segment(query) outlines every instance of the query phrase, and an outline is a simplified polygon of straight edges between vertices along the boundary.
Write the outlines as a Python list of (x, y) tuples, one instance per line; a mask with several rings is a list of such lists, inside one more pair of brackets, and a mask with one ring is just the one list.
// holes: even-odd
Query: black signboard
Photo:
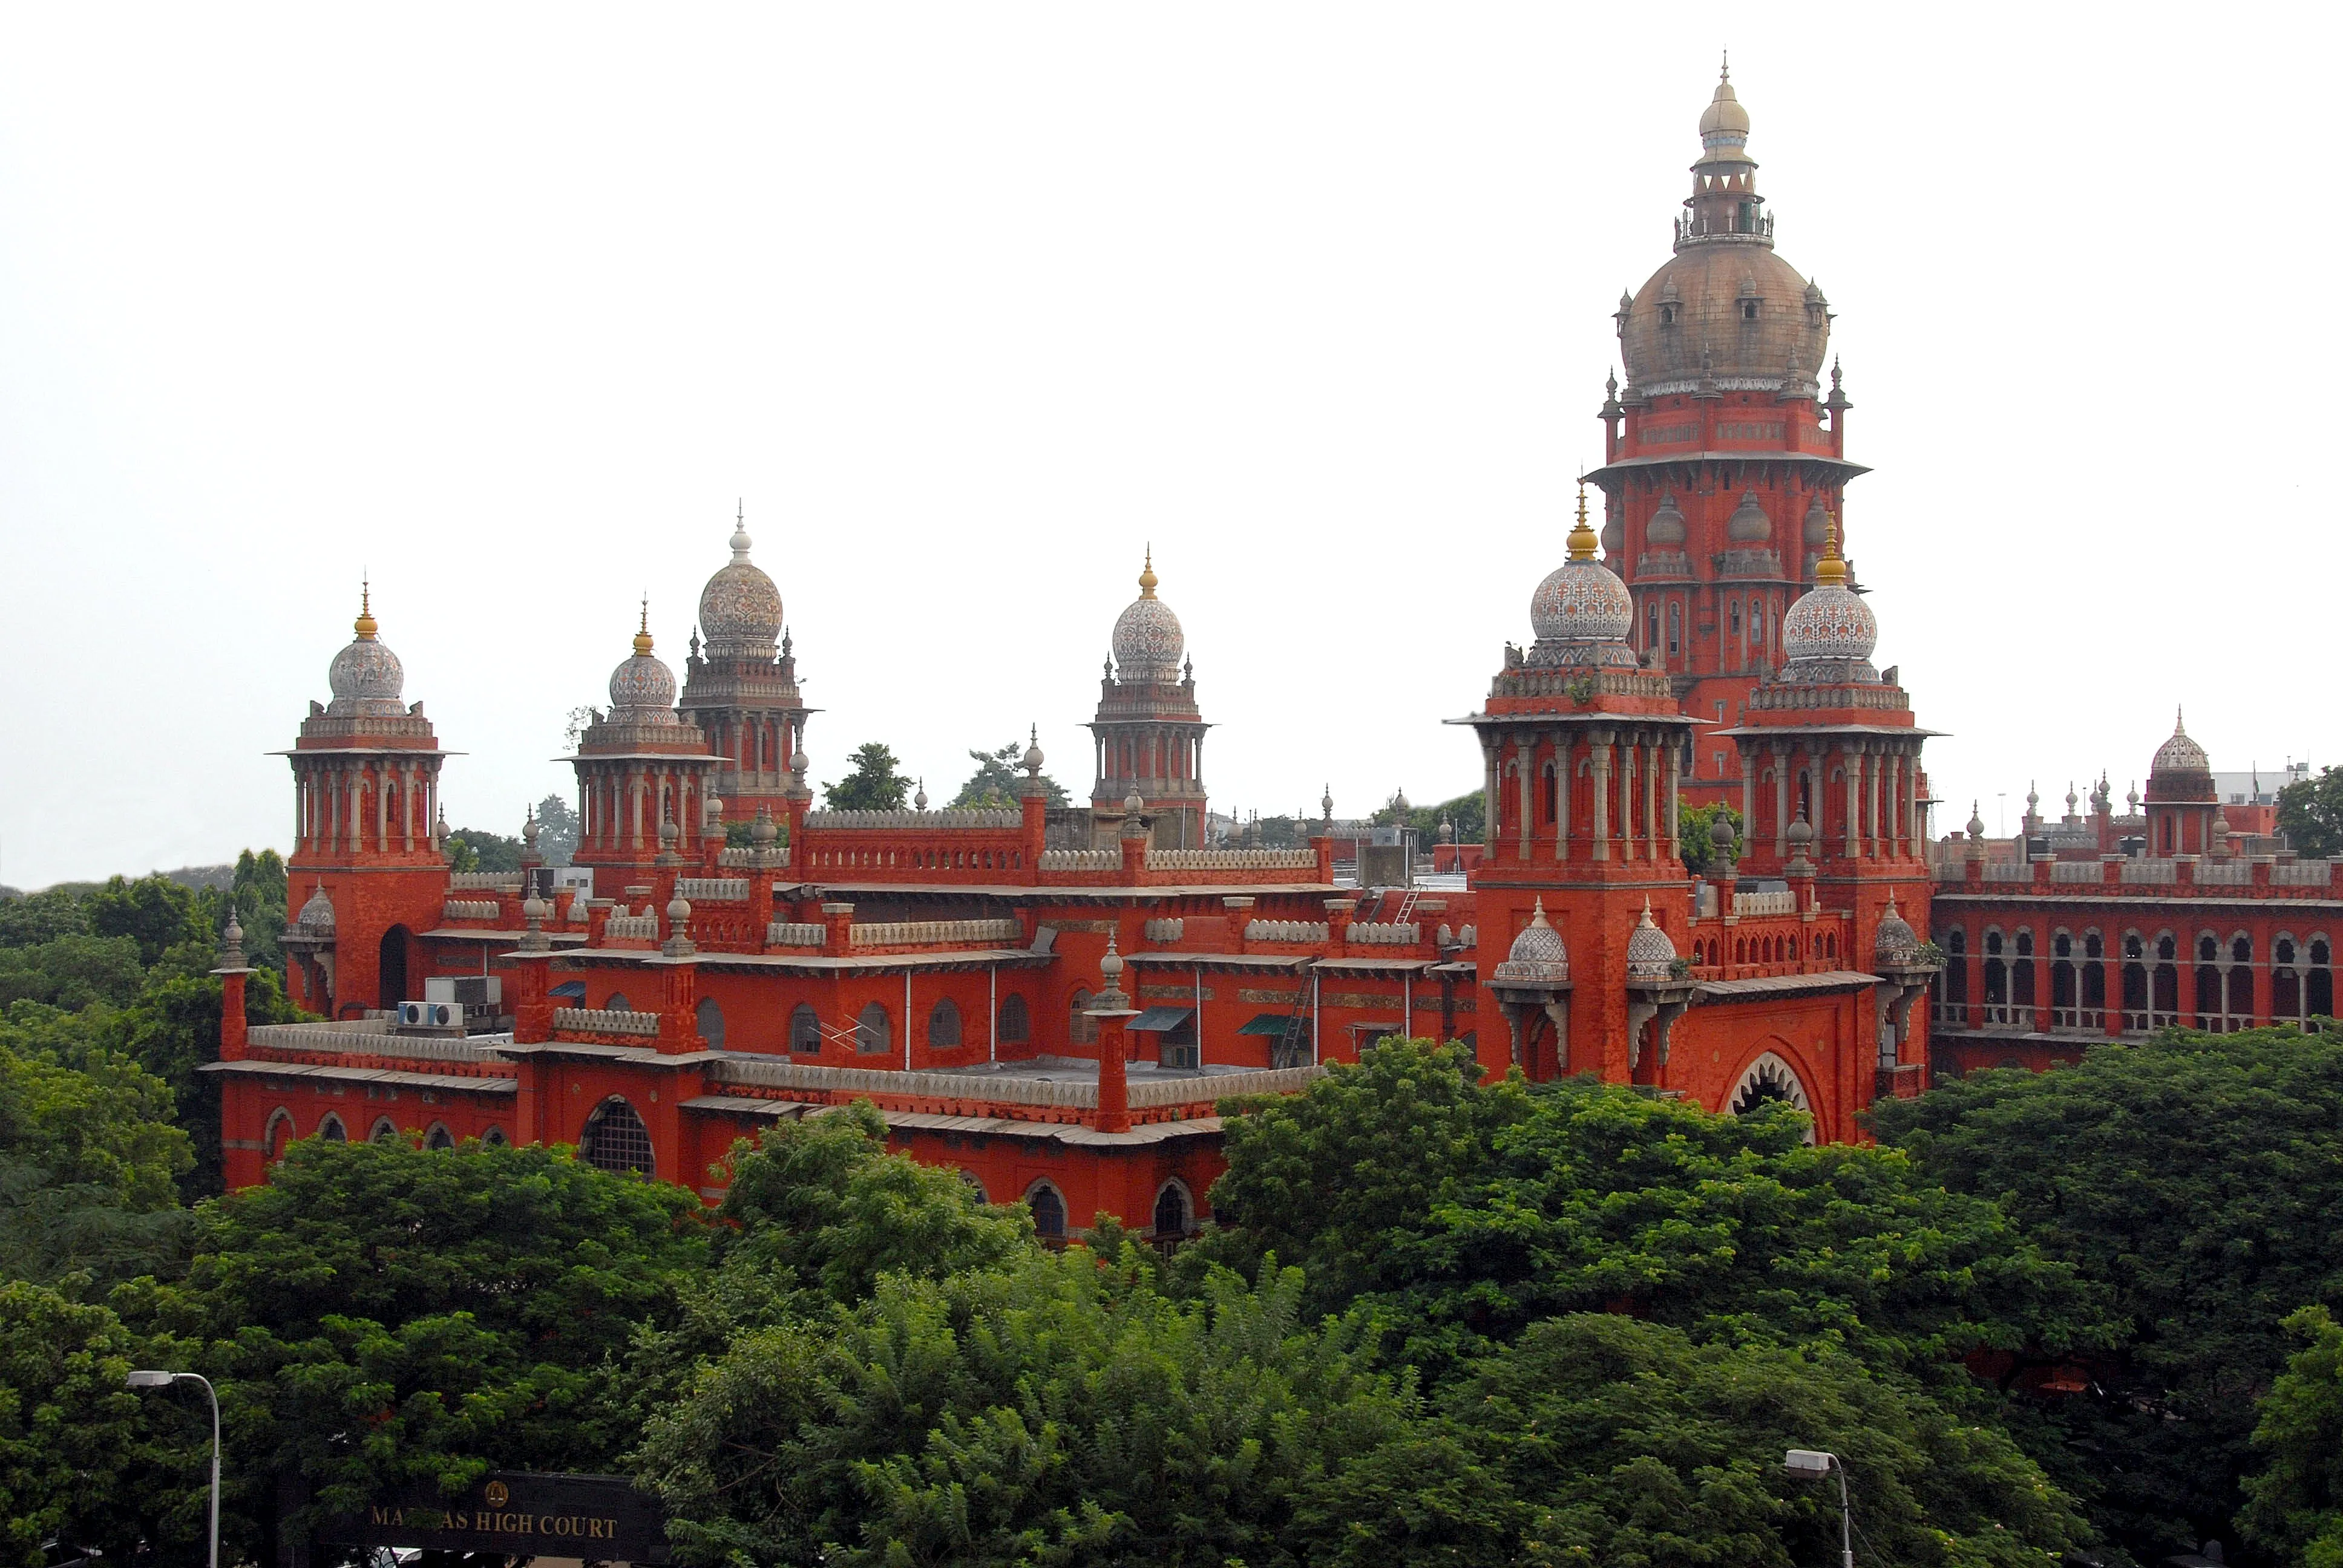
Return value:
[(669, 1561), (664, 1518), (656, 1500), (622, 1478), (552, 1473), (496, 1472), (454, 1500), (423, 1489), (377, 1500), (361, 1511), (326, 1518), (315, 1533), (317, 1542), (342, 1545), (393, 1546), (659, 1564)]

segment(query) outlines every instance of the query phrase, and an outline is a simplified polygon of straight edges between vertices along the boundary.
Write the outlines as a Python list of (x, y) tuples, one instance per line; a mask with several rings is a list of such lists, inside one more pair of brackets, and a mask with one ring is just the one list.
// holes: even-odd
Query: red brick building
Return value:
[[(705, 593), (680, 693), (644, 618), (574, 756), (581, 834), (573, 871), (457, 875), (447, 868), (437, 741), (365, 609), (296, 742), (290, 983), (320, 1023), (246, 1030), (229, 1006), (220, 1060), (229, 1181), (250, 1184), (295, 1137), (572, 1141), (594, 1161), (720, 1193), (727, 1150), (759, 1125), (868, 1098), (915, 1157), (960, 1169), (994, 1201), (1029, 1201), (1044, 1231), (1062, 1233), (1101, 1210), (1166, 1238), (1206, 1220), (1226, 1095), (1291, 1091), (1385, 1034), (1467, 1040), (1490, 1070), (1595, 1074), (1729, 1111), (1783, 1097), (1812, 1111), (1818, 1137), (1852, 1140), (1867, 1102), (1982, 1060), (2049, 1060), (2081, 1039), (2173, 1019), (2293, 1017), (2330, 1009), (2331, 869), (2228, 850), (2203, 753), (2167, 745), (2142, 818), (2101, 817), (2089, 855), (2041, 842), (1930, 849), (1920, 729), (1840, 548), (1847, 399), (1815, 387), (1832, 318), (1821, 293), (1776, 256), (1732, 86), (1717, 85), (1673, 256), (1617, 313), (1628, 386), (1605, 400), (1600, 539), (1581, 501), (1564, 561), (1528, 593), (1531, 642), (1511, 646), (1465, 728), (1481, 746), (1488, 807), (1484, 842), (1439, 849), (1468, 881), (1449, 892), (1338, 884), (1332, 808), (1306, 849), (1209, 845), (1202, 715), (1183, 634), (1148, 559), (1139, 598), (1119, 614), (1092, 730), (1095, 783), (1082, 831), (1051, 822), (1035, 746), (1014, 809), (816, 811), (807, 782), (804, 708), (777, 586), (752, 560), (745, 525)], [(1686, 799), (1730, 801), (1746, 824), (1738, 859), (1691, 876), (1676, 833)], [(246, 970), (232, 944), (221, 971), (237, 993)]]

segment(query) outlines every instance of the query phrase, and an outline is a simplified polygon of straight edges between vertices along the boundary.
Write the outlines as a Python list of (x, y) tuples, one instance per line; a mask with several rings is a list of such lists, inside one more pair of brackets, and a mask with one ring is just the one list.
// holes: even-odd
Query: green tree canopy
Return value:
[(2240, 1521), (2248, 1538), (2270, 1552), (2306, 1568), (2343, 1568), (2343, 1331), (2324, 1306), (2311, 1306), (2289, 1316), (2283, 1326), (2307, 1342), (2296, 1352), (2261, 1404), (2252, 1443), (2267, 1459), (2263, 1469), (2245, 1483), (2249, 1503)]
[(12, 899), (0, 900), (0, 947), (9, 948), (39, 945), (65, 936), (86, 935), (90, 928), (80, 897), (70, 889), (59, 887)]
[(902, 809), (910, 791), (910, 780), (898, 771), (899, 760), (886, 744), (870, 741), (855, 749), (850, 758), (851, 770), (842, 781), (823, 786), (829, 809), (884, 810)]
[(1680, 1568), (1779, 1568), (1835, 1560), (1840, 1537), (1838, 1489), (1786, 1476), (1781, 1458), (1789, 1447), (1826, 1449), (1845, 1458), (1866, 1562), (2044, 1567), (2088, 1538), (2086, 1524), (2009, 1438), (1826, 1348), (1699, 1341), (1679, 1330), (1616, 1314), (1581, 1313), (1543, 1320), (1504, 1350), (1475, 1362), (1441, 1401), (1441, 1418), (1321, 1487), (1302, 1519), (1312, 1563), (1669, 1564)]
[(136, 999), (148, 974), (135, 938), (68, 934), (33, 945), (0, 949), (0, 1004), (26, 1000), (76, 1011), (97, 1001), (120, 1006)]
[(1302, 1265), (1322, 1311), (1366, 1305), (1395, 1333), (1406, 1359), (1435, 1374), (1545, 1317), (1578, 1311), (1628, 1311), (1704, 1336), (1756, 1334), (1848, 1346), (1875, 1368), (1927, 1378), (1976, 1345), (2065, 1347), (2112, 1339), (2115, 1331), (2068, 1265), (2048, 1261), (1986, 1199), (1946, 1192), (1896, 1150), (1806, 1142), (1806, 1117), (1784, 1105), (1734, 1118), (1583, 1078), (1532, 1086), (1513, 1079), (1484, 1084), (1467, 1048), (1387, 1040), (1294, 1096), (1256, 1106), (1226, 1126), (1227, 1172), (1212, 1189), (1213, 1209), (1234, 1223), (1200, 1251), (1246, 1268), (1265, 1253)]
[(950, 1563), (961, 1568), (1048, 1563), (1292, 1563), (1300, 1557), (1287, 1538), (1309, 1488), (1403, 1430), (1410, 1404), (1339, 1340), (1304, 1326), (1298, 1281), (1288, 1271), (1251, 1289), (1225, 1271), (1211, 1277), (1194, 1302), (1161, 1294), (1143, 1267), (1076, 1248), (1059, 1255), (1033, 1248), (1004, 1265), (929, 1278), (883, 1275), (869, 1302), (789, 1319), (742, 1336), (695, 1379), (682, 1400), (652, 1418), (639, 1462), (668, 1502), (686, 1561), (852, 1564)]
[(1746, 849), (1740, 814), (1722, 800), (1705, 806), (1684, 808), (1679, 813), (1679, 840), (1682, 858), (1688, 869), (1697, 875), (1707, 876), (1713, 867), (1722, 868), (1712, 836), (1715, 823), (1722, 816), (1731, 829), (1730, 845), (1735, 863)]
[(194, 890), (162, 875), (151, 874), (133, 881), (117, 875), (83, 900), (89, 930), (101, 937), (128, 937), (136, 941), (141, 963), (152, 966), (174, 947), (189, 942), (211, 943), (215, 937)]
[[(5, 1038), (32, 1050), (0, 1048), (0, 1277), (79, 1289), (82, 1283), (106, 1284), (172, 1266), (186, 1229), (176, 1181), (193, 1163), (189, 1137), (172, 1122), (173, 1102), (166, 1084), (70, 1026), (75, 1020), (42, 1020), (29, 1005), (12, 1009)], [(63, 1045), (56, 1055), (39, 1048)]]
[(2343, 769), (2332, 765), (2323, 767), (2316, 777), (2299, 779), (2282, 788), (2278, 796), (2278, 825), (2291, 847), (2306, 859), (2323, 859), (2343, 855)]
[(234, 869), (230, 892), (243, 934), (243, 947), (249, 962), (256, 968), (275, 968), (283, 961), (278, 941), (287, 922), (287, 871), (282, 857), (273, 849), (255, 852), (247, 849), (240, 853)]
[(521, 839), (479, 829), (461, 829), (450, 830), (446, 841), (451, 869), (458, 871), (515, 872), (520, 869)]
[(195, 1559), (204, 1519), (188, 1509), (190, 1479), (208, 1473), (209, 1424), (206, 1413), (198, 1437), (196, 1422), (166, 1402), (171, 1395), (142, 1395), (125, 1387), (126, 1373), (136, 1363), (134, 1340), (110, 1310), (74, 1302), (49, 1290), (19, 1282), (0, 1285), (0, 1560), (14, 1568), (40, 1568), (45, 1542), (55, 1540), (132, 1562), (140, 1544), (167, 1541)]
[(548, 866), (565, 867), (570, 864), (578, 841), (579, 825), (576, 815), (566, 799), (558, 794), (550, 794), (538, 803), (535, 812), (540, 828), (537, 847)]
[(2170, 1030), (2145, 1043), (2095, 1046), (2080, 1063), (2039, 1075), (2013, 1070), (1977, 1073), (1910, 1101), (1881, 1101), (1871, 1112), (1880, 1137), (1904, 1150), (1928, 1180), (1996, 1202), (2046, 1253), (2074, 1267), (2108, 1297), (2127, 1329), (2115, 1353), (2091, 1362), (2090, 1391), (2048, 1403), (2030, 1446), (2119, 1543), (2146, 1561), (2212, 1536), (2230, 1539), (2241, 1478), (2252, 1466), (2253, 1400), (2281, 1375), (2289, 1346), (2280, 1322), (2301, 1303), (2335, 1300), (2343, 1280), (2343, 1035), (2278, 1029), (2215, 1036)]
[(238, 1463), (231, 1472), (228, 1537), (236, 1552), (257, 1552), (273, 1522), (275, 1475), (298, 1475), (313, 1487), (317, 1508), (349, 1508), (377, 1490), (425, 1483), (458, 1491), (493, 1467), (608, 1472), (633, 1440), (634, 1429), (614, 1369), (632, 1336), (671, 1317), (679, 1282), (703, 1267), (707, 1246), (697, 1199), (679, 1188), (604, 1174), (561, 1150), (324, 1142), (299, 1141), (264, 1184), (207, 1204), (186, 1278), (173, 1283), (136, 1282), (116, 1292), (115, 1304), (161, 1355), (214, 1377)]
[[(995, 751), (970, 750), (968, 755), (978, 766), (950, 803), (953, 808), (1016, 808), (1022, 803), (1021, 789), (1024, 778), (1021, 763), (1027, 744), (1012, 741)], [(1071, 803), (1066, 791), (1046, 772), (1039, 776), (1049, 806), (1061, 808)]]

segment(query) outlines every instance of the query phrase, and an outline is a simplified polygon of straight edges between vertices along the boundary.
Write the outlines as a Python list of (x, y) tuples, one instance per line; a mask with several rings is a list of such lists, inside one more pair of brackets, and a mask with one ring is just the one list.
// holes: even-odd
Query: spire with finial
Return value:
[(1838, 534), (1835, 511), (1825, 508), (1825, 538), (1823, 556), (1815, 567), (1816, 587), (1845, 588), (1848, 571), (1839, 550)]
[(379, 625), (370, 612), (370, 581), (367, 576), (362, 574), (361, 609), (354, 623), (354, 631), (358, 640), (377, 640)]
[(1578, 487), (1575, 523), (1568, 534), (1568, 559), (1574, 561), (1586, 561), (1594, 559), (1599, 544), (1599, 539), (1588, 522), (1585, 487), (1583, 482)]
[(734, 565), (749, 563), (752, 541), (745, 528), (745, 510), (744, 498), (736, 501), (736, 530), (729, 542)]
[(1151, 567), (1151, 542), (1146, 548), (1142, 572), (1138, 580), (1142, 598), (1153, 598), (1159, 580)]
[(924, 789), (924, 779), (922, 776), (918, 781), (918, 786), (913, 803), (915, 809), (923, 812), (929, 808), (929, 798)]
[(647, 592), (642, 598), (638, 633), (633, 639), (633, 650), (639, 656), (648, 656), (653, 651), (653, 639), (648, 629), (648, 597)]

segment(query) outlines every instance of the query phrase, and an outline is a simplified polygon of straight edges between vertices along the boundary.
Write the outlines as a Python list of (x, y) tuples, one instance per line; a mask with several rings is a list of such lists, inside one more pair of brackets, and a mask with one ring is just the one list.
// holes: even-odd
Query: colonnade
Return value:
[(1684, 725), (1556, 725), (1534, 723), (1482, 725), (1488, 812), (1486, 851), (1520, 860), (1676, 859)]
[(409, 758), (324, 753), (296, 757), (296, 854), (414, 852), (419, 840), (428, 849), (438, 809), (437, 788), (440, 759), (431, 754)]
[(689, 759), (679, 758), (677, 766), (639, 762), (581, 769), (580, 812), (580, 848), (600, 851), (651, 853), (659, 850), (661, 821), (672, 819), (679, 829), (679, 848), (688, 849), (701, 839), (701, 816), (711, 758), (695, 767)]
[[(1744, 834), (1752, 841), (1770, 837), (1776, 859), (1788, 858), (1788, 828), (1803, 809), (1819, 850), (1828, 839), (1837, 839), (1846, 858), (1902, 858), (1920, 856), (1919, 738), (1830, 736), (1767, 740), (1741, 737)], [(1758, 809), (1761, 787), (1768, 796), (1763, 815)]]

